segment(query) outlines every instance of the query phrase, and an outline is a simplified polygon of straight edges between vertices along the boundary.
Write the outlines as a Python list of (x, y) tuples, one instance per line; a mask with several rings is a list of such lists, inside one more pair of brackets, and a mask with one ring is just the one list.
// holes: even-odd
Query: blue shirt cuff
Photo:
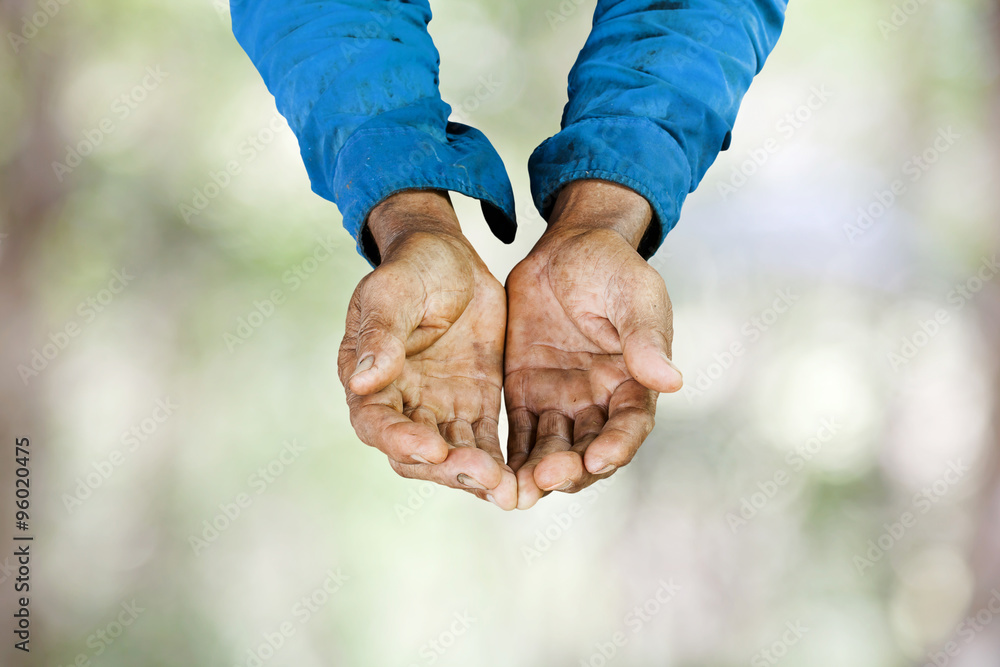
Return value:
[(650, 229), (639, 248), (640, 254), (648, 259), (662, 243), (667, 234), (677, 223), (682, 205), (691, 185), (690, 167), (683, 150), (669, 133), (650, 120), (642, 118), (608, 117), (585, 119), (572, 124), (541, 144), (529, 158), (529, 174), (533, 201), (543, 218), (547, 220), (560, 190), (569, 182), (586, 179), (599, 179), (614, 182), (630, 188), (647, 199), (652, 206), (654, 214)]
[(342, 213), (344, 227), (357, 239), (359, 252), (374, 266), (380, 262), (378, 251), (365, 227), (368, 214), (378, 203), (393, 193), (410, 189), (433, 189), (454, 191), (480, 200), (486, 220), (492, 232), (504, 243), (512, 243), (516, 230), (516, 221), (513, 191), (503, 162), (487, 138), (479, 130), (457, 123), (448, 123), (443, 138), (413, 127), (382, 127), (357, 130), (341, 148), (334, 162), (327, 167), (326, 181), (335, 202)]

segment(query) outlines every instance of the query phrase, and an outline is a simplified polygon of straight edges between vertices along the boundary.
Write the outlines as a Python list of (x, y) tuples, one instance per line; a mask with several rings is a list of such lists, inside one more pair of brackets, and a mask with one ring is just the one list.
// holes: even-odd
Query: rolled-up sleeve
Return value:
[(591, 33), (569, 76), (569, 100), (564, 110), (560, 132), (540, 145), (528, 160), (533, 203), (546, 219), (562, 186), (571, 181), (591, 178), (609, 180), (629, 187), (648, 199), (654, 211), (654, 222), (639, 249), (645, 258), (653, 254), (679, 218), (684, 198), (696, 188), (720, 151), (728, 147), (739, 106), (755, 75), (760, 72), (782, 29), (787, 0), (682, 0), (675, 2), (651, 2), (647, 0), (598, 0)]
[(363, 225), (372, 207), (392, 193), (408, 189), (438, 189), (455, 191), (480, 200), (490, 229), (504, 242), (512, 242), (516, 228), (513, 194), (503, 162), (486, 137), (476, 129), (448, 121), (450, 107), (441, 100), (438, 88), (439, 55), (426, 28), (432, 16), (426, 0), (231, 0), (234, 34), (260, 73), (297, 138), (312, 188), (317, 194), (338, 204), (346, 229), (357, 239), (359, 252), (374, 264), (379, 261), (378, 251)]

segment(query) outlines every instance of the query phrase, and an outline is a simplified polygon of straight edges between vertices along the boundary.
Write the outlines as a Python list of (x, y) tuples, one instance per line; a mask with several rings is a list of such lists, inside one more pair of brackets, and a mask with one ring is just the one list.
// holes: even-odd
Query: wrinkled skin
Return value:
[(345, 387), (352, 423), (361, 440), (386, 454), (393, 469), (404, 477), (423, 479), (468, 491), (509, 511), (517, 501), (515, 475), (504, 462), (497, 431), (502, 381), (503, 345), (506, 314), (504, 291), (462, 234), (447, 196), (437, 192), (410, 192), (392, 196), (369, 216), (369, 226), (384, 257), (380, 265), (360, 282), (351, 300), (338, 362), (340, 378)]
[(529, 509), (549, 490), (577, 492), (629, 462), (653, 427), (657, 393), (678, 391), (683, 379), (670, 360), (672, 336), (671, 306), (663, 280), (634, 250), (652, 215), (645, 200), (626, 188), (596, 181), (581, 181), (563, 188), (548, 229), (528, 256), (512, 270), (507, 282), (508, 306), (505, 393), (510, 426), (507, 463), (517, 472), (518, 508)]
[[(565, 185), (558, 198), (547, 230), (528, 256), (511, 271), (505, 292), (463, 235), (446, 192), (408, 191), (391, 195), (371, 212), (367, 224), (383, 258), (379, 266), (361, 281), (352, 297), (338, 363), (354, 427), (361, 440), (385, 453), (397, 474), (463, 489), (506, 509), (528, 509), (550, 490), (577, 492), (629, 462), (652, 429), (657, 393), (678, 391), (683, 379), (670, 360), (672, 331), (670, 303), (662, 279), (634, 250), (652, 218), (648, 202), (630, 189), (602, 181), (578, 181)], [(501, 385), (506, 396), (510, 428), (505, 464), (498, 438)]]

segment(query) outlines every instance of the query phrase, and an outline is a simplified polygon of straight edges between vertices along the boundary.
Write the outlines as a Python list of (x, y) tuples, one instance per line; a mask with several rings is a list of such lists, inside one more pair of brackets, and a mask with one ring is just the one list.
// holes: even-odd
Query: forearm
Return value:
[(376, 205), (395, 193), (410, 189), (456, 191), (481, 200), (490, 228), (506, 243), (514, 239), (514, 197), (502, 161), (483, 134), (472, 128), (448, 122), (450, 107), (441, 100), (437, 87), (438, 55), (426, 27), (432, 15), (427, 0), (231, 0), (234, 34), (254, 63), (296, 135), (314, 192), (338, 205), (348, 231), (358, 240), (359, 251), (375, 265), (379, 260), (364, 222)]
[(650, 243), (642, 252), (649, 255), (678, 220), (685, 195), (694, 190), (715, 158), (727, 145), (741, 100), (779, 35), (785, 7), (785, 0), (693, 0), (654, 7), (641, 0), (599, 0), (592, 32), (569, 76), (570, 97), (563, 116), (562, 131), (538, 147), (529, 163), (533, 198), (543, 216), (549, 216), (564, 185), (579, 179), (600, 179), (624, 185), (643, 196), (654, 209)]

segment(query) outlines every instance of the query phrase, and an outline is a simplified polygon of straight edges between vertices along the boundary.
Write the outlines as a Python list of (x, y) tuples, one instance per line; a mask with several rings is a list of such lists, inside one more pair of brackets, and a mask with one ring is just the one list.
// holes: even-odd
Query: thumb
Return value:
[(654, 328), (645, 327), (634, 329), (622, 336), (624, 360), (629, 373), (641, 384), (651, 390), (662, 393), (672, 393), (680, 390), (683, 385), (683, 376), (670, 357), (670, 346), (663, 332)]
[(358, 362), (348, 382), (348, 388), (357, 395), (367, 395), (380, 391), (390, 384), (401, 374), (405, 359), (405, 346), (400, 339), (385, 329), (370, 329), (359, 341), (357, 356)]
[(645, 270), (633, 275), (627, 286), (617, 285), (612, 295), (617, 306), (612, 313), (611, 321), (619, 332), (625, 364), (630, 374), (641, 384), (651, 390), (662, 393), (677, 392), (683, 386), (683, 376), (671, 360), (672, 326), (672, 307), (661, 277), (657, 272), (643, 262)]
[(359, 300), (358, 327), (355, 339), (355, 351), (356, 367), (349, 370), (348, 388), (357, 395), (368, 395), (383, 389), (394, 381), (402, 372), (406, 356), (406, 342), (419, 320), (405, 305), (408, 301), (390, 303), (393, 293), (381, 288), (372, 281), (367, 284), (365, 292)]

